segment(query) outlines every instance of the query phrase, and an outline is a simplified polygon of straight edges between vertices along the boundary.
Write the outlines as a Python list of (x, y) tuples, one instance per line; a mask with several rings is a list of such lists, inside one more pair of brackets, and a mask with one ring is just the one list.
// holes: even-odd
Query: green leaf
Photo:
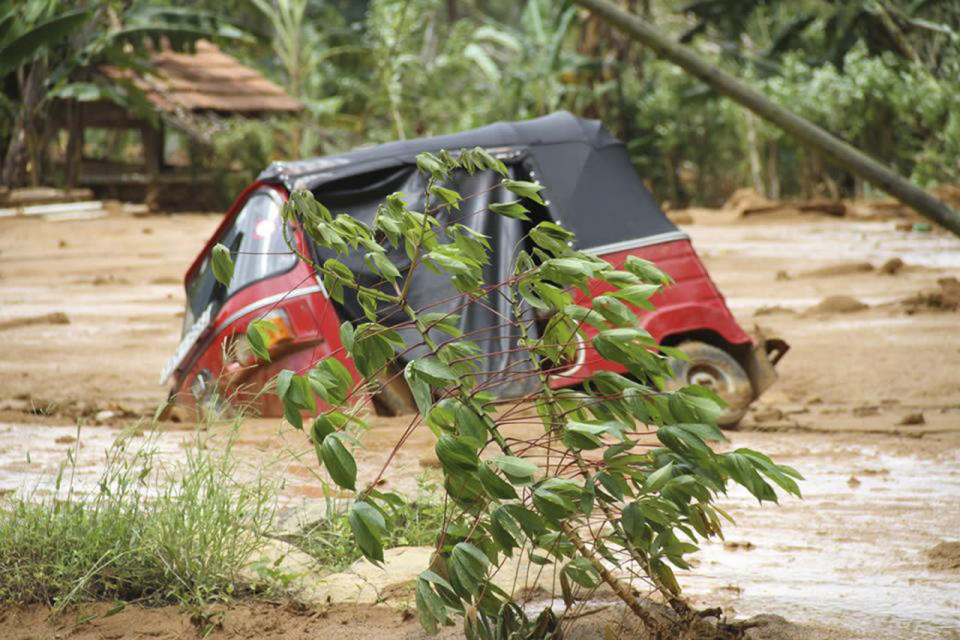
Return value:
[(412, 369), (420, 376), (426, 379), (432, 386), (439, 387), (445, 386), (446, 383), (458, 381), (459, 376), (450, 367), (442, 362), (434, 356), (426, 356), (412, 361), (409, 366)]
[(442, 466), (450, 473), (472, 472), (477, 469), (479, 461), (476, 449), (462, 439), (446, 434), (441, 434), (435, 446), (435, 451)]
[(528, 460), (513, 456), (501, 455), (490, 457), (489, 461), (495, 465), (501, 470), (512, 484), (519, 485), (523, 485), (532, 483), (538, 470), (539, 470), (536, 464)]
[(484, 418), (476, 413), (473, 409), (466, 405), (461, 405), (457, 410), (455, 416), (455, 424), (462, 438), (479, 449), (485, 446), (489, 437), (488, 426)]
[(567, 576), (571, 580), (584, 588), (591, 589), (595, 587), (599, 584), (599, 575), (596, 569), (588, 558), (582, 557), (576, 557), (569, 562), (562, 570), (562, 574)]
[(91, 17), (91, 13), (85, 10), (65, 12), (27, 30), (5, 44), (0, 49), (0, 75), (5, 75), (10, 71), (40, 55), (45, 47), (51, 47), (59, 45), (71, 35), (77, 32)]
[(657, 491), (671, 479), (673, 474), (673, 462), (669, 462), (668, 464), (658, 469), (649, 475), (644, 485), (644, 491), (651, 492)]
[(671, 277), (659, 269), (651, 262), (633, 255), (627, 257), (623, 267), (629, 272), (632, 273), (645, 282), (660, 285), (665, 285), (672, 282)]
[(348, 320), (342, 323), (339, 330), (339, 336), (342, 344), (348, 353), (352, 353), (354, 344), (355, 330), (352, 322)]
[(432, 589), (429, 582), (422, 577), (416, 581), (415, 598), (420, 624), (428, 634), (433, 635), (438, 631), (437, 623), (443, 624), (447, 621), (446, 607), (441, 599)]
[(442, 180), (446, 178), (448, 174), (447, 167), (438, 157), (431, 153), (427, 152), (422, 152), (416, 156), (416, 166), (420, 172), (430, 174), (435, 180)]
[(334, 482), (341, 487), (350, 490), (355, 490), (357, 471), (356, 463), (352, 455), (344, 446), (339, 437), (333, 435), (324, 439), (321, 446), (322, 461)]
[(662, 586), (675, 595), (679, 595), (681, 590), (679, 585), (671, 568), (660, 560), (656, 559), (650, 559), (650, 566), (654, 576)]
[(505, 177), (507, 176), (509, 172), (503, 162), (493, 156), (485, 149), (479, 146), (466, 153), (471, 157), (473, 163), (482, 168), (486, 169), (490, 169)]
[(249, 323), (246, 332), (246, 337), (247, 343), (252, 353), (258, 358), (270, 363), (270, 357), (266, 346), (266, 342), (271, 328), (273, 326), (270, 322), (262, 320), (254, 320)]
[(574, 239), (574, 234), (557, 224), (552, 222), (545, 221), (536, 225), (530, 232), (530, 237), (537, 246), (549, 252), (555, 256), (559, 256), (572, 252), (569, 245)]
[(420, 414), (425, 416), (429, 414), (433, 401), (432, 389), (429, 384), (417, 371), (413, 366), (416, 361), (410, 361), (404, 369), (404, 377), (413, 396)]
[(373, 265), (375, 271), (392, 283), (396, 282), (400, 276), (400, 272), (389, 258), (384, 254), (380, 252), (371, 252), (366, 255), (367, 262)]
[(491, 203), (488, 208), (495, 213), (509, 218), (527, 221), (531, 219), (526, 215), (530, 211), (518, 201), (512, 201), (505, 203)]
[(502, 508), (506, 510), (517, 522), (529, 538), (534, 539), (538, 538), (546, 529), (546, 524), (543, 518), (536, 513), (528, 509), (517, 504), (506, 504)]
[(579, 305), (573, 305), (571, 304), (564, 307), (564, 312), (580, 324), (588, 324), (601, 331), (605, 330), (609, 328), (604, 321), (604, 317), (595, 311)]
[(352, 506), (348, 519), (353, 535), (358, 547), (366, 558), (378, 566), (383, 562), (383, 536), (386, 531), (386, 524), (382, 513), (367, 502), (357, 500)]
[(230, 254), (230, 250), (221, 243), (217, 243), (213, 248), (211, 256), (211, 264), (215, 279), (225, 286), (229, 286), (231, 280), (234, 272), (234, 264)]
[(331, 298), (342, 304), (344, 302), (343, 293), (343, 289), (344, 285), (355, 286), (356, 284), (353, 272), (343, 263), (333, 258), (328, 258), (323, 265), (323, 282), (324, 286)]
[[(322, 414), (314, 419), (311, 428), (311, 439), (315, 445), (321, 445), (327, 437), (337, 431), (337, 426), (328, 414)], [(321, 454), (321, 462), (322, 460), (322, 452)]]
[(615, 327), (634, 327), (636, 324), (636, 314), (624, 304), (611, 296), (602, 295), (595, 297), (592, 301), (592, 306), (598, 312)]
[(517, 499), (518, 495), (511, 485), (506, 482), (490, 469), (486, 463), (479, 466), (479, 478), (486, 494), (493, 499), (500, 500)]
[(521, 541), (523, 537), (523, 533), (514, 519), (507, 510), (506, 507), (500, 507), (491, 512), (489, 527), (491, 536), (501, 550), (509, 556), (512, 556), (512, 549), (521, 546)]
[(460, 315), (443, 312), (431, 312), (427, 313), (418, 314), (418, 320), (426, 330), (434, 330), (441, 331), (453, 337), (459, 337), (462, 333), (459, 328)]
[(276, 390), (277, 394), (281, 399), (285, 398), (289, 390), (292, 380), (294, 376), (294, 372), (288, 369), (284, 369), (277, 375), (276, 382)]
[(534, 182), (513, 180), (511, 179), (505, 179), (501, 181), (502, 186), (519, 196), (532, 200), (542, 205), (545, 203), (539, 193), (544, 188), (541, 184)]
[(459, 210), (459, 204), (461, 199), (462, 199), (459, 193), (451, 189), (445, 188), (438, 185), (434, 185), (430, 187), (430, 193), (441, 199), (447, 206), (451, 206)]
[(342, 404), (348, 396), (353, 381), (351, 375), (344, 365), (335, 357), (327, 357), (320, 361), (308, 372), (307, 377), (312, 388), (319, 397), (332, 406), (336, 406)]
[(649, 310), (654, 310), (655, 307), (649, 302), (649, 298), (659, 291), (661, 286), (652, 284), (640, 284), (633, 285), (611, 292), (610, 296), (624, 300), (642, 309)]

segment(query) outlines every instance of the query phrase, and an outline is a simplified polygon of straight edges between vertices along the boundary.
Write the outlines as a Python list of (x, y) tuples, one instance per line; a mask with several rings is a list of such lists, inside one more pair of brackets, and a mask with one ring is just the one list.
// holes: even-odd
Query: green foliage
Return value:
[[(381, 536), (382, 549), (388, 549), (400, 546), (426, 546), (436, 544), (439, 532), (443, 529), (445, 515), (443, 506), (437, 495), (437, 486), (425, 476), (418, 477), (418, 493), (406, 502), (391, 494), (384, 496), (386, 508), (380, 513), (386, 527)], [(342, 571), (364, 555), (355, 541), (349, 513), (343, 513), (333, 507), (329, 515), (291, 538), (296, 545), (314, 557), (321, 566), (330, 571)]]
[(141, 89), (127, 79), (113, 79), (93, 72), (99, 65), (108, 64), (114, 69), (150, 74), (150, 67), (146, 64), (149, 51), (161, 38), (177, 51), (190, 50), (200, 38), (241, 40), (246, 35), (211, 12), (173, 7), (141, 0), (124, 4), (116, 0), (87, 0), (77, 3), (65, 3), (60, 0), (28, 0), (0, 3), (0, 78), (10, 98), (0, 103), (0, 138), (9, 137), (3, 169), (5, 183), (20, 183), (29, 164), (34, 182), (39, 182), (44, 150), (55, 133), (44, 114), (58, 98), (85, 101), (105, 100), (113, 102), (148, 120), (156, 121), (157, 115)]
[(71, 486), (61, 487), (60, 480), (70, 477), (72, 465), (76, 465), (79, 446), (70, 451), (70, 465), (61, 474), (55, 494), (8, 498), (0, 503), (0, 603), (54, 603), (59, 609), (77, 601), (108, 600), (198, 605), (236, 595), (241, 585), (238, 573), (265, 542), (264, 534), (273, 523), (275, 488), (263, 480), (239, 481), (229, 442), (207, 450), (203, 444), (187, 449), (184, 461), (171, 466), (159, 465), (152, 436), (135, 446), (133, 436), (121, 437), (108, 453), (107, 464), (93, 496), (79, 495)]
[[(371, 226), (332, 214), (307, 191), (293, 192), (282, 213), (285, 219), (299, 221), (316, 244), (343, 254), (350, 249), (388, 258), (375, 233), (406, 254), (412, 266), (389, 277), (383, 289), (367, 289), (336, 259), (309, 265), (335, 288), (351, 289), (374, 300), (367, 309), (369, 321), (341, 328), (342, 346), (363, 378), (358, 383), (334, 372), (333, 357), (321, 361), (325, 399), (342, 399), (329, 409), (312, 406), (310, 373), (281, 372), (276, 385), (289, 422), (300, 428), (303, 413), (319, 412), (311, 432), (319, 460), (338, 486), (356, 493), (346, 521), (361, 554), (380, 564), (400, 497), (356, 485), (356, 469), (346, 428), (363, 403), (363, 390), (387, 370), (400, 371), (398, 354), (415, 345), (427, 351), (401, 368), (423, 420), (434, 432), (447, 501), (433, 564), (417, 581), (416, 594), (421, 622), (429, 631), (449, 622), (453, 614), (466, 615), (468, 637), (493, 637), (495, 627), (516, 623), (513, 600), (490, 581), (503, 557), (524, 549), (536, 563), (558, 563), (566, 592), (592, 588), (601, 580), (615, 580), (597, 567), (601, 560), (631, 568), (626, 577), (645, 581), (673, 602), (681, 591), (670, 566), (688, 568), (684, 556), (697, 550), (698, 540), (720, 535), (721, 512), (713, 503), (731, 482), (742, 485), (761, 502), (778, 500), (773, 486), (799, 496), (798, 472), (751, 450), (717, 453), (707, 443), (724, 439), (714, 424), (722, 401), (702, 387), (686, 387), (674, 393), (663, 391), (662, 382), (673, 373), (652, 336), (636, 326), (634, 316), (670, 279), (649, 262), (630, 258), (619, 271), (600, 258), (570, 248), (571, 233), (548, 221), (533, 226), (507, 283), (485, 283), (482, 273), (490, 248), (481, 242), (467, 251), (445, 251), (465, 236), (455, 223), (445, 225), (433, 214), (458, 205), (461, 195), (435, 187), (454, 171), (493, 171), (506, 176), (506, 166), (480, 148), (456, 153), (421, 154), (416, 164), (427, 177), (425, 212), (410, 211), (396, 193), (380, 207)], [(494, 407), (485, 381), (469, 365), (483, 350), (456, 334), (440, 342), (428, 329), (441, 320), (411, 307), (406, 294), (418, 267), (448, 274), (464, 296), (463, 306), (491, 285), (511, 301), (519, 351), (527, 357), (538, 389), (508, 409)], [(579, 340), (589, 341), (603, 358), (623, 364), (631, 377), (603, 371), (586, 380), (582, 392), (551, 390), (548, 372), (575, 360)], [(504, 431), (511, 412), (542, 426), (543, 438), (508, 438)], [(539, 199), (540, 184), (503, 178), (501, 185), (521, 198), (516, 205)], [(588, 292), (591, 281), (603, 279), (612, 291), (577, 304), (567, 290)], [(401, 310), (406, 320), (389, 328), (381, 324), (379, 300)], [(539, 336), (530, 332), (530, 307), (547, 311), (549, 318)], [(588, 524), (603, 534), (588, 548), (579, 531)], [(419, 338), (401, 339), (400, 329), (415, 330)], [(491, 208), (493, 215), (516, 214)], [(658, 442), (642, 436), (650, 430)]]

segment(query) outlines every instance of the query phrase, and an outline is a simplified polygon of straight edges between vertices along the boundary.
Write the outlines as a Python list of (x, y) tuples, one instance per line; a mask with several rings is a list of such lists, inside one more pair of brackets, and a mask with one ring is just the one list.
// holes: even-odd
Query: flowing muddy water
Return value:
[(960, 539), (960, 454), (953, 443), (924, 443), (923, 451), (910, 451), (917, 440), (876, 436), (867, 444), (840, 437), (750, 433), (733, 435), (733, 444), (770, 452), (778, 462), (789, 464), (804, 473), (806, 480), (800, 484), (805, 499), (784, 498), (781, 505), (758, 506), (754, 498), (738, 487), (720, 503), (737, 521), (725, 529), (726, 542), (708, 542), (696, 556), (699, 564), (681, 579), (689, 595), (745, 616), (773, 611), (795, 622), (820, 623), (843, 627), (864, 638), (960, 638), (960, 573), (931, 570), (927, 552), (941, 541)]

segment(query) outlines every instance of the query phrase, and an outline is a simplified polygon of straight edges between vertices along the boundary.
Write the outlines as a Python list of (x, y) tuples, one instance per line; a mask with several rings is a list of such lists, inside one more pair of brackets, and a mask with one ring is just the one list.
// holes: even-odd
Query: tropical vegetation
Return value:
[[(54, 100), (109, 98), (133, 109), (151, 110), (129, 83), (111, 83), (87, 72), (103, 62), (145, 72), (142, 45), (163, 35), (173, 46), (188, 47), (199, 37), (209, 38), (280, 83), (307, 106), (303, 114), (289, 119), (227, 123), (214, 137), (213, 163), (244, 164), (248, 178), (268, 160), (331, 153), (362, 144), (456, 131), (502, 119), (522, 119), (561, 109), (600, 119), (628, 144), (635, 164), (661, 199), (675, 203), (722, 201), (737, 186), (749, 185), (770, 196), (861, 195), (865, 185), (784, 135), (588, 15), (569, 0), (337, 0), (235, 0), (216, 2), (87, 0), (80, 3), (32, 0), (25, 4), (7, 2), (0, 25), (0, 70), (5, 88), (0, 113), (0, 140), (6, 152), (4, 185), (43, 179), (46, 150), (58, 140), (39, 115)], [(953, 107), (960, 97), (960, 6), (948, 0), (792, 0), (788, 2), (724, 0), (626, 0), (625, 5), (780, 102), (926, 186), (959, 179), (960, 116)]]

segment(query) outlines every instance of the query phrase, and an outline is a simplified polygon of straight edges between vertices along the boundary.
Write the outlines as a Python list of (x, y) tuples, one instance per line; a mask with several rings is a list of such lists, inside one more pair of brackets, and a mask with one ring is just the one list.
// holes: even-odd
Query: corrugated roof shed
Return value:
[[(170, 113), (181, 111), (231, 113), (250, 115), (272, 112), (295, 112), (304, 108), (302, 103), (286, 94), (282, 88), (209, 42), (197, 41), (195, 53), (178, 53), (168, 49), (153, 53), (150, 57), (156, 74), (143, 78), (135, 78), (134, 82), (143, 90), (159, 110)], [(105, 73), (114, 77), (128, 75), (113, 68), (104, 68)]]

